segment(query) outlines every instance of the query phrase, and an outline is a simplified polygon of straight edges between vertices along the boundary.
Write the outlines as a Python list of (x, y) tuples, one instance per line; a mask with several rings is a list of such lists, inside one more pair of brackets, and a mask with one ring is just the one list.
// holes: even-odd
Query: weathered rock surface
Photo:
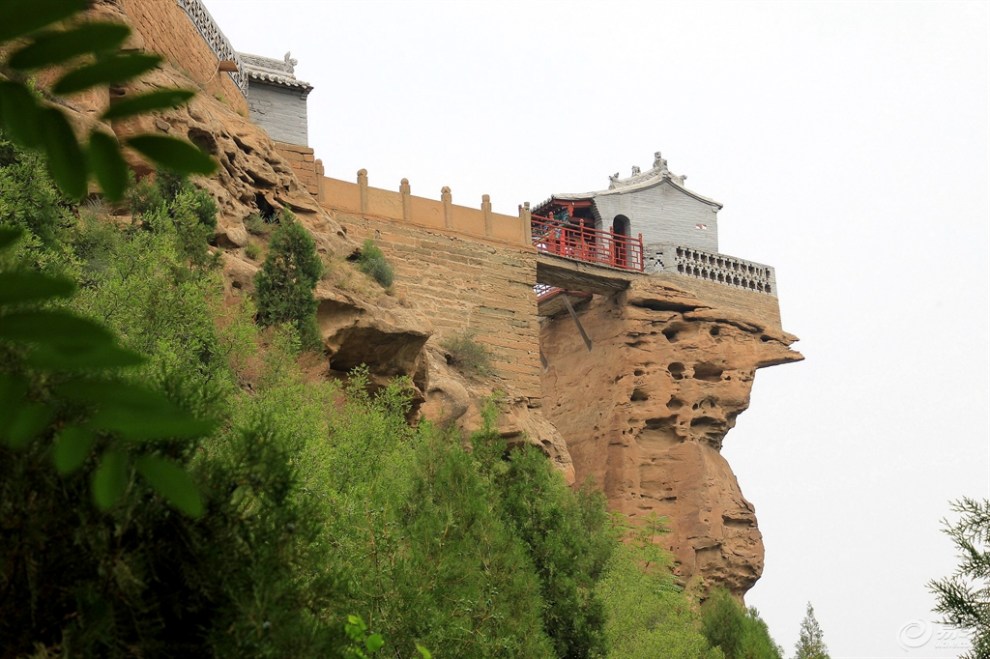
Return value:
[(664, 540), (677, 560), (676, 572), (685, 579), (698, 575), (708, 582), (722, 584), (740, 596), (754, 584), (762, 572), (764, 550), (753, 507), (743, 496), (732, 470), (720, 453), (723, 440), (747, 405), (756, 368), (800, 360), (802, 356), (788, 347), (795, 339), (743, 314), (710, 307), (690, 293), (665, 281), (637, 282), (629, 292), (610, 298), (598, 296), (580, 312), (580, 320), (595, 344), (589, 353), (566, 313), (544, 323), (541, 344), (549, 366), (544, 374), (545, 412), (567, 441), (578, 482), (591, 478), (605, 490), (611, 508), (636, 518), (652, 513), (667, 517), (671, 532)]
[[(410, 228), (391, 228), (396, 243), (407, 247), (397, 264), (402, 305), (389, 296), (341, 290), (324, 280), (317, 289), (319, 323), (327, 348), (327, 375), (333, 376), (364, 362), (376, 382), (401, 374), (413, 378), (421, 417), (470, 431), (481, 427), (483, 402), (498, 387), (518, 390), (500, 401), (499, 433), (508, 440), (539, 445), (572, 483), (594, 479), (604, 490), (613, 508), (634, 517), (654, 512), (669, 518), (672, 532), (665, 539), (677, 561), (677, 572), (686, 579), (696, 575), (742, 594), (760, 577), (764, 549), (754, 513), (720, 451), (725, 435), (749, 404), (750, 387), (757, 368), (802, 359), (788, 347), (796, 338), (768, 327), (765, 317), (717, 307), (667, 280), (637, 282), (631, 290), (612, 298), (597, 296), (579, 312), (595, 348), (588, 353), (567, 315), (544, 322), (539, 345), (486, 326), (505, 320), (487, 306), (449, 298), (449, 282), (458, 280), (482, 301), (514, 282), (528, 289), (532, 255), (506, 255), (481, 245), (416, 234)], [(357, 248), (333, 214), (318, 206), (266, 133), (245, 118), (245, 104), (223, 75), (215, 76), (216, 60), (174, 0), (97, 0), (94, 12), (132, 24), (136, 32), (129, 46), (161, 52), (168, 59), (162, 68), (130, 86), (66, 99), (78, 125), (93, 124), (107, 105), (120, 97), (170, 85), (202, 90), (187, 107), (109, 126), (121, 139), (136, 132), (158, 132), (191, 140), (215, 156), (221, 166), (216, 176), (195, 181), (215, 196), (220, 212), (215, 246), (222, 251), (227, 291), (234, 298), (250, 293), (259, 263), (247, 257), (245, 247), (260, 240), (247, 233), (244, 218), (289, 208), (312, 233), (324, 258), (345, 256)], [(449, 364), (438, 336), (472, 314), (502, 353), (514, 355), (502, 368), (499, 384), (466, 377)], [(518, 364), (541, 349), (549, 365), (542, 377), (543, 407), (533, 369)], [(450, 255), (430, 278), (421, 273), (417, 250)], [(494, 284), (487, 269), (496, 261), (507, 282)], [(132, 164), (141, 175), (151, 170), (136, 159)], [(363, 223), (355, 218), (349, 224), (352, 233)]]

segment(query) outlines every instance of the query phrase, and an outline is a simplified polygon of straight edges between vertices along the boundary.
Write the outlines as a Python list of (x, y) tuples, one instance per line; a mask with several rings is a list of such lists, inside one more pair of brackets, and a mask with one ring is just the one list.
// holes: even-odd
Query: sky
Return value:
[(926, 582), (952, 573), (958, 558), (940, 528), (952, 498), (990, 498), (990, 258), (990, 2), (549, 2), (404, 2), (293, 0), (204, 0), (237, 50), (281, 58), (287, 50), (299, 61), (295, 75), (315, 86), (309, 98), (309, 140), (330, 176), (351, 181), (365, 167), (372, 186), (395, 190), (404, 176), (416, 195), (439, 199), (441, 186), (451, 186), (455, 203), (476, 207), (490, 193), (495, 211), (514, 214), (520, 202), (540, 202), (552, 193), (604, 189), (609, 174), (652, 165), (654, 151), (660, 150), (674, 173), (688, 175), (687, 187), (725, 204), (719, 215), (720, 252), (775, 266), (784, 328), (799, 336), (804, 362), (759, 371), (750, 405), (725, 440), (724, 453), (756, 511), (766, 547), (765, 575), (747, 596), (791, 657), (807, 602), (811, 601), (833, 658), (955, 658), (966, 645), (959, 635), (938, 626)]

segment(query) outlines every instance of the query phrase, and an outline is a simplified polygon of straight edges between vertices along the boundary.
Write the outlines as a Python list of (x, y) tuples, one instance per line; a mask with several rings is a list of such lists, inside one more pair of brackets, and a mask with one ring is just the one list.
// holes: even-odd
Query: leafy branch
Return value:
[[(0, 130), (18, 146), (45, 152), (51, 177), (67, 197), (77, 200), (86, 195), (89, 179), (95, 179), (105, 195), (113, 201), (121, 199), (128, 183), (128, 172), (123, 155), (125, 146), (159, 166), (183, 174), (212, 174), (217, 165), (210, 156), (188, 142), (167, 136), (144, 134), (128, 138), (122, 146), (113, 134), (98, 127), (91, 128), (84, 142), (79, 140), (66, 114), (57, 104), (40, 99), (31, 84), (31, 75), (42, 69), (58, 67), (61, 74), (49, 90), (56, 98), (133, 80), (157, 67), (162, 60), (158, 55), (120, 51), (131, 31), (127, 26), (109, 22), (83, 21), (78, 17), (88, 6), (87, 0), (6, 0), (0, 7), (0, 45), (13, 41), (17, 46), (0, 68)], [(193, 91), (178, 89), (163, 89), (127, 98), (113, 105), (100, 118), (106, 122), (177, 107), (193, 97)]]
[[(103, 325), (54, 305), (57, 300), (71, 298), (76, 288), (70, 279), (4, 267), (0, 275), (0, 443), (19, 450), (35, 440), (51, 440), (53, 465), (63, 476), (78, 471), (92, 458), (91, 489), (96, 506), (108, 510), (122, 499), (134, 472), (181, 512), (194, 517), (203, 514), (203, 501), (189, 473), (178, 463), (157, 454), (155, 441), (193, 439), (211, 433), (214, 423), (196, 418), (170, 401), (162, 391), (132, 383), (115, 374), (145, 363), (144, 357), (121, 346), (116, 335)], [(121, 200), (128, 184), (128, 171), (123, 154), (123, 146), (180, 175), (213, 173), (217, 163), (189, 142), (158, 135), (135, 135), (121, 145), (113, 134), (94, 126), (82, 142), (58, 103), (41, 99), (29, 77), (42, 69), (58, 67), (59, 76), (49, 91), (55, 98), (127, 82), (157, 67), (162, 59), (156, 55), (120, 51), (131, 30), (122, 24), (82, 20), (87, 0), (5, 0), (0, 6), (0, 52), (11, 52), (0, 66), (0, 132), (21, 147), (43, 152), (52, 178), (67, 197), (78, 200), (86, 194), (89, 181), (94, 178), (108, 199)], [(178, 89), (164, 89), (127, 98), (111, 106), (101, 117), (105, 122), (176, 107), (189, 100), (194, 92)], [(0, 258), (18, 241), (22, 231), (0, 226)]]

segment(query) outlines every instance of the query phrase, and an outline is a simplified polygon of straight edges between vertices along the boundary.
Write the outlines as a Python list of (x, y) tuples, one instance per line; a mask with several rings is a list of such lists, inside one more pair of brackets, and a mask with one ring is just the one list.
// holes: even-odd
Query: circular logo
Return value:
[(931, 624), (923, 620), (917, 619), (908, 622), (901, 627), (897, 635), (898, 642), (902, 648), (909, 649), (920, 648), (927, 644), (931, 639), (933, 635), (933, 629)]

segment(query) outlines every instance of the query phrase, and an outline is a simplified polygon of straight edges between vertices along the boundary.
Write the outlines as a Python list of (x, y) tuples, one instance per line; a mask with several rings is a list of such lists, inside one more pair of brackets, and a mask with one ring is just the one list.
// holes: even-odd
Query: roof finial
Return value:
[(665, 175), (669, 173), (667, 162), (665, 159), (663, 159), (660, 151), (656, 151), (654, 155), (654, 160), (653, 169), (658, 172)]

